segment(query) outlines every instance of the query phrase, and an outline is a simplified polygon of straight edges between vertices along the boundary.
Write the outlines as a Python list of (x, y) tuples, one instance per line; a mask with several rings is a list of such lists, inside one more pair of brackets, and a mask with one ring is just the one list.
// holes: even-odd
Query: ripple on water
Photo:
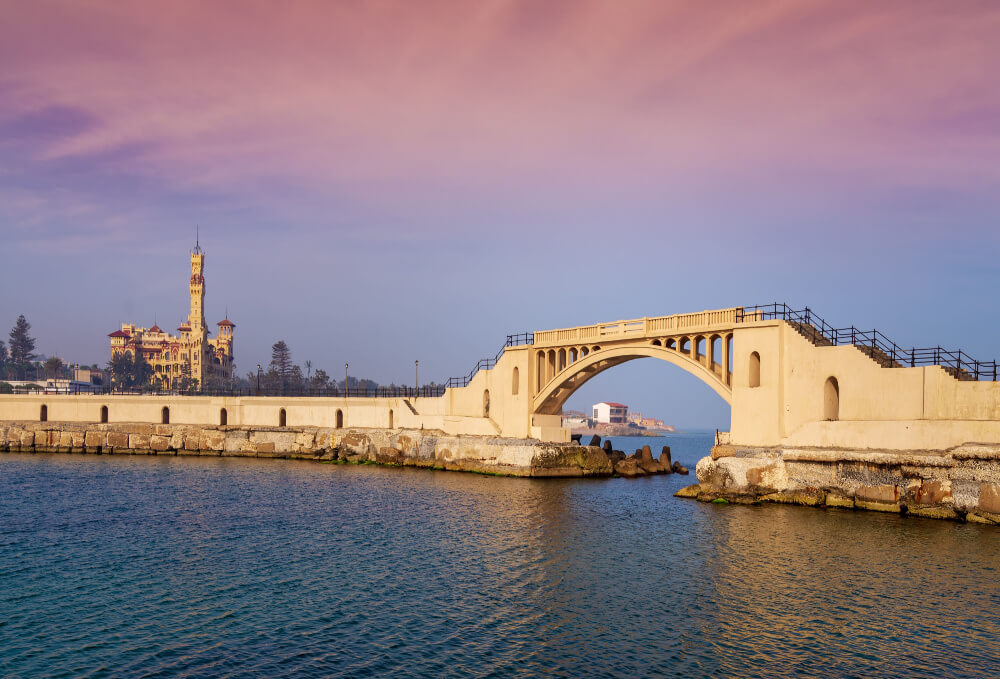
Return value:
[[(611, 676), (626, 675), (781, 677), (818, 675), (900, 677), (990, 675), (1000, 664), (1000, 592), (997, 585), (1000, 541), (996, 529), (892, 516), (777, 506), (711, 506), (671, 497), (690, 477), (660, 477), (634, 480), (523, 480), (417, 470), (330, 466), (286, 461), (125, 457), (2, 455), (0, 470), (0, 676), (260, 676)], [(710, 435), (669, 438), (675, 458), (690, 466), (709, 447)]]

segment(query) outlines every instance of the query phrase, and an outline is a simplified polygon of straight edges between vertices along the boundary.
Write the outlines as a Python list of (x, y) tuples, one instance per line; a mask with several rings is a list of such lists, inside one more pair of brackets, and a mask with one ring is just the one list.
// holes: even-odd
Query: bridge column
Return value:
[(719, 343), (722, 351), (722, 380), (724, 384), (729, 385), (730, 383), (729, 374), (730, 368), (729, 363), (729, 359), (732, 340), (732, 334), (722, 334), (722, 341)]

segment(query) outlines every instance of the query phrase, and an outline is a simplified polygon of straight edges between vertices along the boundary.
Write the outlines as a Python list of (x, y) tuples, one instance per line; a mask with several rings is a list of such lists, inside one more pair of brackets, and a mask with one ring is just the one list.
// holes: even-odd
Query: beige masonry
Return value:
[(448, 389), (438, 398), (314, 398), (162, 396), (0, 395), (0, 420), (39, 420), (44, 405), (48, 421), (101, 422), (103, 406), (109, 422), (162, 423), (165, 411), (170, 424), (254, 426), (279, 426), (282, 409), (286, 426), (347, 427), (434, 429), (453, 435), (506, 436), (564, 443), (570, 433), (561, 427), (561, 408), (573, 392), (597, 374), (633, 359), (654, 356), (697, 376), (733, 407), (729, 441), (734, 446), (944, 451), (968, 443), (1000, 443), (1000, 383), (958, 380), (939, 366), (885, 368), (854, 346), (817, 346), (783, 320), (760, 320), (738, 308), (719, 310), (535, 332), (533, 344), (507, 347), (492, 369), (478, 371), (467, 386)]

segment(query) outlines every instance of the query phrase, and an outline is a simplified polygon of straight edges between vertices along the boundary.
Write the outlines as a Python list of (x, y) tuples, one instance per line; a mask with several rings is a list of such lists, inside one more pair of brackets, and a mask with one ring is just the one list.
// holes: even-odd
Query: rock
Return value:
[(652, 474), (661, 474), (665, 472), (664, 467), (659, 462), (652, 460), (639, 460), (637, 465), (647, 473)]
[(674, 461), (671, 468), (673, 473), (684, 475), (689, 475), (689, 470), (685, 467), (680, 464), (679, 461)]
[(625, 458), (616, 463), (614, 467), (614, 471), (621, 476), (626, 477), (632, 477), (641, 476), (646, 473), (638, 466), (638, 462), (633, 458)]
[(661, 464), (669, 470), (672, 466), (671, 451), (670, 446), (663, 446), (659, 460)]
[(610, 461), (613, 466), (618, 462), (627, 458), (622, 451), (612, 450), (606, 452), (606, 455)]
[(700, 486), (697, 484), (692, 484), (681, 489), (674, 494), (675, 497), (688, 498), (697, 498), (700, 493)]
[(651, 449), (649, 445), (644, 445), (639, 452), (640, 457), (643, 461), (647, 461), (652, 462), (653, 460)]
[[(595, 434), (592, 437), (588, 445), (590, 446), (601, 447), (601, 437)], [(610, 442), (608, 442), (606, 448), (610, 448)]]
[(611, 452), (612, 450), (612, 444), (610, 440), (609, 438), (609, 440), (605, 440), (603, 444), (603, 448), (605, 452)]

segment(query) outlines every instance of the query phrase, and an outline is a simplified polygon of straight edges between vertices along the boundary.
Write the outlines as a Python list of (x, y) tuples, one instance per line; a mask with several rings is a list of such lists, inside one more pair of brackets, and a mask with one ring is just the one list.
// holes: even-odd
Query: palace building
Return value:
[(227, 318), (217, 323), (219, 336), (210, 340), (204, 314), (205, 283), (204, 278), (204, 253), (198, 243), (190, 254), (191, 270), (190, 286), (190, 310), (187, 320), (178, 327), (179, 336), (164, 331), (155, 324), (149, 328), (123, 323), (121, 329), (109, 334), (112, 359), (124, 353), (139, 352), (154, 369), (153, 381), (163, 389), (178, 388), (195, 379), (198, 387), (226, 383), (232, 379), (234, 367), (233, 354), (235, 324)]

